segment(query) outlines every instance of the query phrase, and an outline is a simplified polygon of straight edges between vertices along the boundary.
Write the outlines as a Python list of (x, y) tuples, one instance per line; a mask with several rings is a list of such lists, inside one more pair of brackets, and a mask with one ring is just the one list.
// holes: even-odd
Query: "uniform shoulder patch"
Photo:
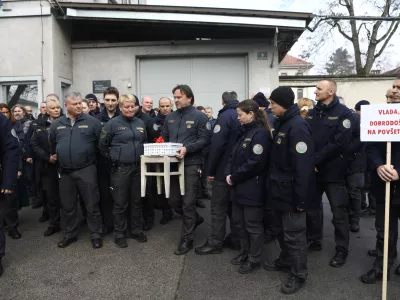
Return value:
[(253, 150), (254, 154), (259, 155), (261, 155), (263, 152), (263, 147), (259, 144), (257, 144), (253, 146)]
[(306, 152), (308, 148), (306, 143), (304, 142), (298, 142), (296, 145), (296, 151), (301, 154), (307, 153)]
[(343, 123), (343, 127), (347, 129), (351, 128), (351, 121), (349, 119), (345, 119), (344, 121), (343, 119), (342, 125)]
[(107, 135), (107, 133), (103, 128), (100, 135), (100, 138), (104, 139)]
[(220, 132), (221, 128), (221, 126), (220, 125), (216, 125), (214, 128), (214, 133), (216, 133)]
[(207, 122), (206, 126), (207, 130), (211, 130), (212, 128), (211, 124), (208, 122)]

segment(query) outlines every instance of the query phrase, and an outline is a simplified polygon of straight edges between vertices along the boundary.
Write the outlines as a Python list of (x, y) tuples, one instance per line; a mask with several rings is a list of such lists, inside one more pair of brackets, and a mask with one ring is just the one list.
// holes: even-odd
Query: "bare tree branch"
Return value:
[(387, 38), (391, 31), (392, 31), (394, 25), (395, 27), (396, 23), (398, 27), (399, 21), (397, 22), (392, 22), (388, 30), (387, 31), (381, 38), (377, 39), (377, 44), (378, 44)]
[(337, 27), (339, 32), (347, 39), (350, 41), (352, 41), (352, 37), (351, 37), (343, 31), (339, 23), (340, 22), (335, 22), (334, 26), (332, 27)]
[(399, 26), (400, 22), (396, 22), (396, 25), (395, 25), (393, 30), (390, 33), (388, 37), (385, 41), (381, 48), (377, 53), (377, 54), (374, 55), (374, 59), (375, 59), (381, 55), (389, 42), (392, 37), (397, 30), (397, 29)]

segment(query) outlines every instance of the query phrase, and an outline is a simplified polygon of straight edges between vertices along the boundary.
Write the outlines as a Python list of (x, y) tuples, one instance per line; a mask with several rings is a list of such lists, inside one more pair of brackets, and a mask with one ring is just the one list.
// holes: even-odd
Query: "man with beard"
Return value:
[[(113, 231), (114, 222), (113, 217), (113, 204), (112, 197), (110, 191), (110, 168), (109, 164), (105, 160), (99, 157), (97, 164), (98, 170), (98, 182), (100, 194), (100, 211), (102, 216), (103, 224), (103, 235), (110, 233)], [(119, 116), (120, 112), (118, 105), (119, 91), (114, 87), (108, 87), (103, 93), (104, 104), (105, 108), (101, 112), (95, 116), (101, 123), (103, 127), (107, 122), (116, 117)]]
[[(38, 116), (38, 118), (39, 120), (43, 118), (46, 118), (47, 116), (46, 111), (47, 113), (46, 106), (46, 101), (45, 101), (40, 104), (40, 112)], [(51, 94), (52, 97), (55, 94)], [(46, 98), (50, 96), (49, 94)], [(58, 99), (58, 96), (57, 97)]]
[(26, 118), (32, 121), (36, 119), (34, 117), (33, 115), (33, 111), (31, 106), (25, 106), (26, 114)]
[(37, 208), (41, 206), (40, 201), (38, 198), (37, 188), (35, 179), (34, 164), (33, 154), (31, 150), (30, 145), (31, 131), (29, 131), (32, 121), (28, 119), (25, 108), (21, 105), (17, 104), (11, 110), (14, 117), (18, 123), (22, 124), (25, 138), (22, 148), (23, 158), (26, 175), (28, 182), (28, 189), (30, 200), (33, 204), (33, 208)]

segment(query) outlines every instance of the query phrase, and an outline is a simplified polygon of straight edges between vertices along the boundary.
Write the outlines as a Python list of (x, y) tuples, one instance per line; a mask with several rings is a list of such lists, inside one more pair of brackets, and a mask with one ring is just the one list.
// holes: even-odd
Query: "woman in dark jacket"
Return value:
[(230, 261), (235, 265), (240, 265), (239, 273), (246, 274), (260, 268), (260, 259), (263, 245), (264, 229), (263, 221), (265, 198), (265, 181), (267, 173), (267, 163), (272, 139), (265, 111), (261, 110), (253, 100), (244, 100), (237, 106), (238, 118), (241, 124), (241, 134), (233, 148), (226, 171), (226, 181), (231, 187), (231, 196), (233, 207), (233, 219), (239, 229), (239, 234), (241, 242), (241, 253)]
[(17, 228), (19, 221), (18, 210), (22, 207), (29, 205), (27, 186), (24, 174), (23, 160), (23, 156), (25, 141), (24, 125), (17, 121), (13, 116), (9, 107), (5, 104), (0, 104), (0, 110), (2, 114), (12, 122), (12, 134), (19, 140), (21, 151), (21, 159), (18, 174), (17, 188), (17, 192), (12, 194), (13, 195), (10, 201), (7, 213), (6, 212), (5, 221), (6, 229), (8, 232), (8, 236), (14, 239), (18, 239), (22, 237)]

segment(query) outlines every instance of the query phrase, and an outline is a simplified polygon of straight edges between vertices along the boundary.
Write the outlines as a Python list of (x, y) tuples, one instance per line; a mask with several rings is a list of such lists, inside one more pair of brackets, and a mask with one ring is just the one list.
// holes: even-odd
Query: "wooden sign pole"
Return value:
[[(388, 258), (388, 251), (389, 231), (389, 227), (390, 205), (390, 181), (386, 182), (385, 201), (385, 213), (384, 236), (384, 243), (383, 266), (383, 271), (382, 294), (382, 300), (386, 300), (387, 298), (387, 292)], [(391, 142), (387, 142), (386, 164), (390, 166), (391, 164)]]

